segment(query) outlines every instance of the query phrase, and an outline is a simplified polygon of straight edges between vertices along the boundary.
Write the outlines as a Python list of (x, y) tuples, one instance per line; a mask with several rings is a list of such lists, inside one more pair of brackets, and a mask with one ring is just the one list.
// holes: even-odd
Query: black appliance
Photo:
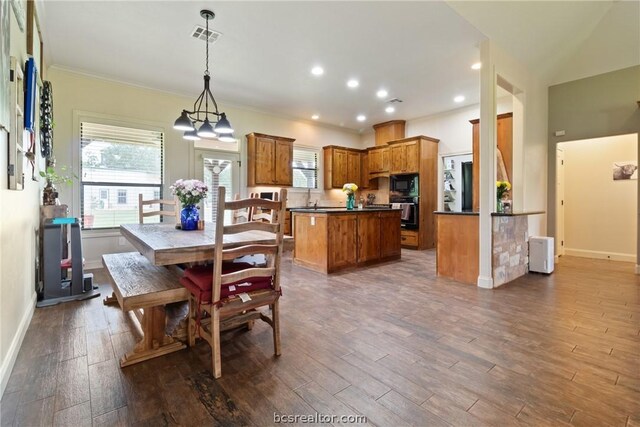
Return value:
[(419, 229), (419, 197), (392, 196), (390, 200), (392, 207), (398, 207), (402, 209), (401, 216), (401, 228), (416, 230)]
[(391, 196), (396, 197), (415, 197), (419, 196), (419, 174), (405, 174), (401, 175), (390, 175), (390, 186)]

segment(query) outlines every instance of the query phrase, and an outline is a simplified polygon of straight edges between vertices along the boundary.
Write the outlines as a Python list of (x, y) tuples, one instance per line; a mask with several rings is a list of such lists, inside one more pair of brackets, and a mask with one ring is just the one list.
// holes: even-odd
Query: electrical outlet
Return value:
[(315, 226), (316, 221), (315, 217), (311, 217), (310, 220), (310, 224), (311, 226)]

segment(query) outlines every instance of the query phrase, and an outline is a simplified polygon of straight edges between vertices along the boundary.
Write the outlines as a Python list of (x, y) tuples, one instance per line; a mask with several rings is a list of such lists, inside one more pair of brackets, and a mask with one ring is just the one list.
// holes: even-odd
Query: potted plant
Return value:
[(55, 161), (49, 161), (45, 171), (40, 171), (39, 173), (41, 177), (45, 178), (47, 183), (43, 191), (43, 205), (56, 205), (57, 203), (58, 193), (55, 184), (63, 184), (70, 185), (73, 183), (73, 179), (77, 179), (76, 175), (68, 171), (71, 169), (66, 166), (61, 166), (57, 172), (55, 168)]
[(503, 200), (504, 196), (508, 193), (511, 188), (511, 184), (507, 181), (496, 181), (497, 193), (497, 203), (496, 212), (500, 213), (504, 213), (503, 204)]

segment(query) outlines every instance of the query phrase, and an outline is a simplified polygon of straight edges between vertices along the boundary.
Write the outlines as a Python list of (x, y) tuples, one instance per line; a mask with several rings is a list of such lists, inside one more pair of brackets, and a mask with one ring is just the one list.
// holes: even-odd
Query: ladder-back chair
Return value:
[[(144, 224), (144, 218), (156, 216), (159, 216), (161, 221), (164, 221), (164, 217), (173, 217), (176, 223), (180, 221), (179, 204), (177, 200), (159, 199), (143, 200), (143, 194), (140, 193), (138, 199), (138, 205), (139, 223)], [(149, 206), (151, 205), (158, 205), (158, 210), (145, 211), (144, 206)], [(167, 208), (171, 208), (171, 210), (166, 210)]]
[[(198, 266), (187, 269), (180, 281), (190, 291), (188, 333), (189, 346), (195, 345), (196, 335), (206, 340), (212, 348), (213, 376), (218, 379), (221, 375), (220, 331), (251, 323), (257, 319), (263, 320), (273, 328), (274, 354), (280, 355), (279, 307), (280, 287), (280, 265), (283, 248), (286, 190), (281, 190), (279, 201), (252, 198), (230, 202), (224, 202), (225, 189), (221, 186), (218, 191), (218, 205), (215, 228), (215, 257), (213, 266)], [(258, 208), (274, 211), (274, 222), (270, 223), (254, 221), (224, 226), (223, 220), (225, 210), (237, 210), (246, 208)], [(242, 232), (255, 233), (255, 240), (262, 240), (271, 233), (273, 239), (271, 243), (251, 244), (231, 249), (223, 249), (223, 236)], [(243, 256), (261, 254), (267, 257), (266, 267), (258, 267), (245, 263), (223, 263)], [(257, 309), (267, 306), (271, 309), (271, 317)], [(202, 319), (202, 312), (208, 313), (208, 318)]]

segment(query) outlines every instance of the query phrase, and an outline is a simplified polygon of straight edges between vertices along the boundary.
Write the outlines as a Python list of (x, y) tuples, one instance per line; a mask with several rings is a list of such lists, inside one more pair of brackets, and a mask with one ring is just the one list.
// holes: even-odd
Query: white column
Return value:
[(496, 200), (496, 175), (495, 171), (496, 155), (496, 116), (497, 112), (496, 91), (496, 85), (497, 79), (490, 41), (486, 40), (480, 43), (481, 60), (482, 66), (480, 74), (480, 136), (479, 199), (480, 203), (479, 222), (479, 276), (477, 280), (477, 286), (484, 288), (493, 288), (492, 265), (492, 220), (491, 213), (495, 210)]

